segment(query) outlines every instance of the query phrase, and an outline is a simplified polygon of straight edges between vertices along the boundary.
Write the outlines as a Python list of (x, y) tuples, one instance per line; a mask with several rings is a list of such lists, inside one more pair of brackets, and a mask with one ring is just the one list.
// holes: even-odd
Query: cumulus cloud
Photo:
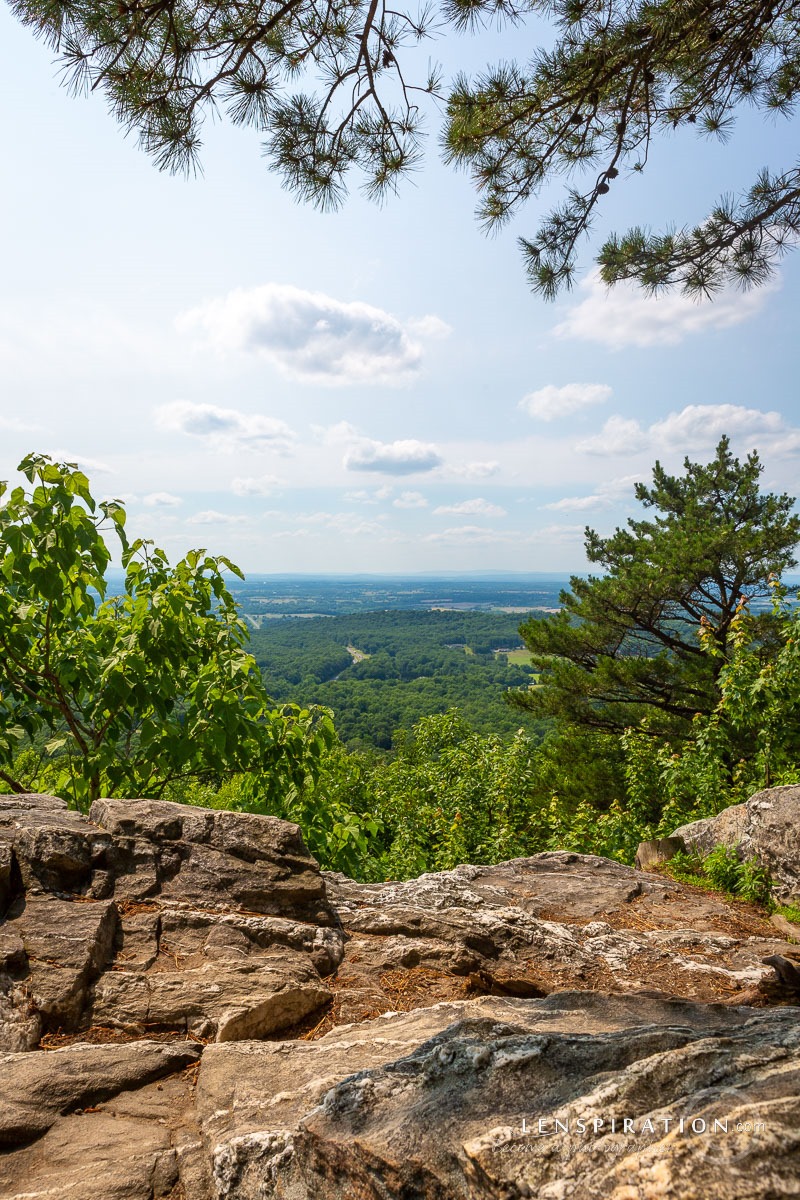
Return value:
[(296, 439), (296, 434), (284, 421), (260, 414), (247, 413), (206, 403), (176, 401), (156, 409), (156, 423), (162, 429), (169, 432), (178, 432), (204, 440), (213, 447), (232, 452), (243, 450), (260, 451), (270, 449), (285, 453)]
[(504, 539), (498, 536), (497, 532), (489, 528), (472, 525), (461, 526), (448, 528), (440, 532), (427, 535), (424, 540), (428, 542), (456, 545), (468, 545), (484, 543), (495, 543)]
[(723, 434), (733, 437), (780, 433), (786, 427), (782, 415), (776, 411), (765, 411), (732, 404), (689, 405), (679, 412), (671, 414), (650, 426), (649, 433), (655, 444), (664, 443), (675, 446), (691, 446), (697, 444), (715, 445)]
[(341, 301), (319, 292), (306, 291), (294, 286), (274, 283), (248, 289), (239, 289), (209, 301), (179, 316), (178, 329), (199, 335), (221, 352), (250, 352), (263, 356), (289, 378), (326, 385), (350, 385), (359, 383), (401, 385), (417, 372), (422, 362), (422, 347), (410, 334), (425, 337), (439, 337), (450, 330), (442, 320), (431, 315), (405, 327), (393, 314), (360, 301)]
[(349, 512), (334, 512), (321, 510), (313, 512), (303, 512), (290, 514), (276, 510), (263, 513), (264, 517), (283, 520), (291, 522), (295, 528), (275, 532), (272, 537), (282, 538), (294, 535), (306, 537), (313, 536), (322, 536), (321, 530), (332, 530), (344, 536), (385, 535), (385, 527), (378, 522), (384, 519), (381, 515), (377, 521), (366, 520), (360, 514)]
[(601, 484), (598, 490), (603, 494), (613, 498), (627, 497), (632, 496), (637, 483), (644, 481), (646, 477), (639, 473), (635, 473), (614, 478)]
[(549, 385), (528, 394), (520, 401), (518, 407), (536, 419), (548, 422), (574, 413), (586, 408), (606, 402), (612, 396), (612, 389), (608, 385), (592, 383), (573, 383), (558, 387)]
[(582, 497), (578, 496), (567, 497), (541, 506), (543, 509), (562, 512), (568, 512), (587, 511), (609, 506), (609, 499), (599, 494), (591, 494)]
[(494, 460), (489, 461), (480, 461), (448, 467), (448, 474), (470, 480), (478, 480), (497, 475), (500, 471), (500, 463)]
[(441, 339), (448, 337), (452, 332), (452, 327), (435, 314), (428, 314), (422, 317), (410, 319), (407, 323), (407, 329), (412, 333), (424, 338)]
[(642, 481), (643, 476), (635, 474), (615, 478), (598, 485), (595, 493), (583, 496), (569, 496), (541, 506), (542, 509), (560, 512), (577, 512), (608, 508), (622, 498), (631, 499), (636, 482)]
[(394, 507), (402, 509), (411, 509), (426, 508), (428, 505), (428, 501), (421, 492), (414, 491), (405, 491), (392, 501)]
[(101, 502), (116, 502), (125, 505), (130, 505), (138, 502), (138, 494), (126, 491), (121, 491), (110, 494), (105, 494), (100, 496)]
[(484, 516), (502, 517), (507, 515), (506, 510), (499, 506), (491, 503), (485, 499), (480, 497), (451, 505), (440, 506), (433, 510), (435, 515)]
[(312, 424), (311, 429), (312, 433), (318, 442), (327, 445), (348, 444), (358, 440), (363, 436), (358, 428), (349, 422), (343, 420), (328, 426), (323, 426)]
[(585, 298), (568, 309), (564, 319), (554, 329), (555, 336), (596, 342), (614, 349), (632, 346), (676, 345), (692, 334), (727, 328), (741, 323), (757, 314), (780, 284), (778, 280), (745, 293), (732, 288), (722, 290), (712, 299), (695, 300), (678, 292), (652, 297), (631, 282), (621, 282), (608, 289), (595, 270), (579, 286)]
[(402, 475), (427, 472), (432, 471), (443, 464), (443, 458), (435, 445), (412, 439), (399, 440), (389, 443), (385, 443), (371, 439), (361, 438), (352, 445), (344, 456), (344, 467), (350, 471), (361, 471), (378, 472), (391, 475)]
[(269, 496), (276, 486), (280, 486), (281, 480), (273, 475), (265, 474), (254, 477), (234, 477), (231, 482), (231, 491), (236, 495), (241, 497), (256, 496)]
[(305, 519), (306, 523), (320, 525), (327, 529), (331, 529), (345, 536), (359, 536), (379, 534), (385, 534), (385, 528), (376, 521), (370, 521), (366, 520), (358, 514), (345, 512), (341, 513), (329, 513), (321, 512), (308, 515)]
[(606, 421), (601, 432), (576, 444), (576, 450), (581, 453), (610, 456), (628, 453), (633, 454), (643, 451), (648, 445), (648, 437), (637, 420), (614, 415)]
[(55, 462), (73, 463), (77, 465), (80, 470), (87, 474), (115, 474), (114, 470), (104, 461), (63, 449), (57, 449), (50, 452), (50, 456)]
[(183, 503), (182, 498), (168, 492), (161, 491), (150, 493), (144, 496), (143, 503), (146, 507), (157, 508), (164, 508), (175, 507)]
[(369, 505), (376, 505), (381, 502), (388, 500), (393, 491), (392, 485), (386, 485), (375, 489), (361, 489), (350, 491), (344, 493), (344, 499), (353, 502)]
[(644, 428), (637, 420), (614, 416), (607, 421), (600, 433), (578, 443), (575, 448), (582, 453), (603, 456), (619, 456), (647, 450), (657, 452), (664, 449), (685, 449), (688, 453), (697, 448), (714, 446), (724, 433), (734, 438), (741, 437), (771, 439), (792, 431), (787, 430), (783, 417), (776, 411), (765, 411), (732, 404), (690, 405)]
[(215, 510), (205, 510), (195, 514), (187, 519), (187, 523), (193, 525), (234, 524), (243, 522), (246, 518), (243, 516), (223, 513)]

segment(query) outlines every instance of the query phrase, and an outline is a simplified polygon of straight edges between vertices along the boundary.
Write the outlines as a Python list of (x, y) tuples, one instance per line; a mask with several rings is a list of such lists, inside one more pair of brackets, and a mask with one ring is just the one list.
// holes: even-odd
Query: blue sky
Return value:
[[(0, 13), (0, 90), (5, 114), (0, 287), (0, 478), (11, 478), (22, 455), (33, 449), (82, 462), (98, 495), (125, 499), (131, 532), (155, 538), (174, 560), (190, 546), (203, 545), (254, 572), (407, 572), (445, 570), (582, 571), (584, 525), (608, 532), (633, 511), (632, 488), (657, 459), (677, 469), (685, 456), (708, 459), (721, 433), (729, 433), (739, 454), (757, 447), (765, 464), (764, 486), (797, 492), (800, 433), (796, 359), (800, 256), (789, 254), (774, 285), (699, 305), (677, 295), (653, 300), (626, 286), (607, 293), (592, 275), (590, 245), (584, 246), (582, 280), (571, 294), (549, 305), (528, 291), (515, 237), (534, 233), (548, 198), (529, 206), (496, 236), (487, 239), (475, 224), (470, 181), (438, 163), (433, 108), (426, 166), (381, 208), (355, 194), (340, 212), (323, 214), (295, 202), (265, 167), (256, 133), (219, 123), (206, 125), (202, 176), (186, 180), (161, 174), (106, 113), (101, 97), (73, 98), (59, 84), (50, 53), (2, 9)], [(635, 223), (691, 223), (723, 192), (744, 190), (761, 166), (786, 167), (792, 158), (798, 123), (769, 124), (745, 112), (728, 147), (688, 133), (657, 145), (646, 175), (618, 181), (596, 234)], [(478, 69), (500, 56), (532, 49), (535, 30), (443, 40), (428, 49), (446, 68)]]

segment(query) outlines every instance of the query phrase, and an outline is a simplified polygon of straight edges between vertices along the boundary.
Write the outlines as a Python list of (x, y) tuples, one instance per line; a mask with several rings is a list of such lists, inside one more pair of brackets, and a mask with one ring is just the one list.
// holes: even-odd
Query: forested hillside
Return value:
[[(218, 808), (268, 813), (296, 821), (321, 864), (366, 879), (401, 878), (466, 862), (487, 863), (552, 849), (594, 852), (631, 862), (638, 843), (745, 799), (761, 788), (800, 781), (800, 605), (782, 580), (795, 566), (800, 523), (792, 496), (760, 492), (761, 465), (755, 452), (739, 462), (723, 437), (710, 464), (687, 463), (678, 477), (655, 465), (652, 486), (638, 483), (635, 494), (647, 513), (605, 539), (587, 529), (586, 554), (602, 573), (571, 580), (558, 612), (391, 611), (266, 622), (253, 638), (222, 573), (238, 571), (229, 560), (191, 551), (173, 567), (150, 541), (127, 541), (124, 507), (117, 501), (96, 502), (78, 468), (32, 454), (19, 465), (32, 487), (0, 490), (0, 778), (12, 792), (60, 794), (84, 812), (97, 796), (166, 798)], [(122, 590), (108, 586), (109, 536), (119, 543), (125, 574)]]
[(524, 614), (439, 611), (430, 612), (380, 611), (301, 621), (277, 620), (251, 633), (251, 649), (261, 669), (268, 692), (277, 700), (331, 707), (339, 736), (349, 747), (390, 749), (396, 729), (408, 729), (424, 716), (457, 707), (476, 731), (509, 734), (524, 726), (530, 733), (543, 725), (507, 705), (507, 690), (529, 687), (534, 672), (518, 632)]

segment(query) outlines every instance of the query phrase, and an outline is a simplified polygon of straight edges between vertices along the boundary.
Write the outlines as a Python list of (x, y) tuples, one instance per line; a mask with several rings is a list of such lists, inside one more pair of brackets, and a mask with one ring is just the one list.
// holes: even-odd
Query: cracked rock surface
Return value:
[(344, 935), (326, 896), (325, 883), (296, 826), (270, 817), (197, 809), (161, 801), (96, 801), (89, 819), (68, 811), (65, 802), (45, 796), (12, 796), (0, 801), (0, 843), (6, 868), (0, 931), (0, 1050), (19, 1052), (38, 1048), (43, 1037), (59, 1038), (99, 1029), (140, 1038), (153, 1034), (224, 1040), (262, 1037), (294, 1024), (325, 1004), (331, 996), (323, 978), (335, 971), (343, 955)]
[(779, 930), (754, 909), (592, 856), (551, 853), (492, 866), (465, 866), (403, 883), (362, 884), (318, 870), (295, 826), (272, 818), (147, 801), (97, 801), (88, 820), (49, 796), (0, 796), (0, 1200), (449, 1200), (719, 1198), (800, 1196), (800, 962), (791, 924)]
[(775, 973), (762, 959), (788, 950), (780, 931), (756, 911), (656, 874), (647, 874), (597, 856), (552, 852), (491, 866), (464, 866), (401, 883), (364, 885), (337, 874), (327, 874), (328, 892), (350, 937), (344, 960), (334, 980), (336, 1016), (342, 1020), (360, 1020), (404, 1003), (415, 982), (439, 1000), (487, 993), (537, 998), (564, 989), (587, 988), (614, 991), (656, 991), (702, 1001), (752, 1002)]

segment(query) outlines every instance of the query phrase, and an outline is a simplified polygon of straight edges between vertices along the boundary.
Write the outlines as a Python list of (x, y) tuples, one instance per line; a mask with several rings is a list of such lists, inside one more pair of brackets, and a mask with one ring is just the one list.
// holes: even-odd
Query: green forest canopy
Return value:
[(474, 612), (410, 612), (396, 609), (301, 621), (274, 620), (251, 633), (251, 649), (263, 673), (267, 689), (275, 699), (326, 705), (333, 711), (338, 734), (347, 745), (390, 749), (396, 729), (409, 728), (425, 715), (457, 707), (477, 731), (511, 734), (522, 724), (533, 730), (538, 725), (506, 704), (507, 691), (530, 685), (533, 671), (528, 662), (510, 662), (504, 651), (520, 649), (519, 616)]
[[(708, 816), (768, 785), (800, 782), (800, 609), (773, 572), (791, 566), (799, 526), (789, 497), (759, 492), (760, 465), (755, 454), (740, 463), (723, 438), (711, 464), (685, 463), (683, 475), (670, 476), (656, 463), (652, 488), (640, 484), (639, 497), (656, 522), (636, 520), (604, 540), (587, 530), (587, 549), (607, 568), (604, 577), (573, 582), (573, 596), (585, 607), (525, 624), (529, 645), (549, 626), (578, 640), (545, 657), (530, 684), (516, 694), (548, 721), (521, 725), (510, 735), (476, 731), (458, 711), (433, 711), (417, 720), (408, 705), (389, 753), (346, 748), (325, 709), (274, 703), (244, 645), (248, 635), (220, 571), (229, 563), (193, 550), (173, 568), (151, 542), (127, 542), (124, 508), (114, 501), (97, 506), (79, 469), (32, 454), (20, 466), (33, 489), (0, 487), (0, 772), (12, 790), (49, 790), (81, 808), (102, 792), (122, 796), (157, 794), (179, 801), (272, 814), (298, 822), (322, 865), (378, 880), (557, 849), (606, 854), (630, 863), (641, 839), (668, 834), (685, 821)], [(492, 623), (517, 619), (480, 613), (386, 613), (285, 624), (283, 648), (272, 659), (273, 669), (312, 671), (314, 657), (293, 654), (290, 637), (319, 633), (321, 682), (311, 674), (285, 685), (352, 688), (353, 712), (361, 690), (378, 684), (380, 702), (424, 676), (442, 707), (442, 679), (504, 693), (506, 671), (530, 672), (502, 661), (509, 630)], [(590, 713), (617, 699), (590, 694), (606, 657), (617, 687), (628, 687), (626, 724), (588, 721), (558, 703), (539, 711), (540, 700), (566, 695), (558, 657), (587, 674), (588, 690), (573, 689)], [(654, 668), (683, 695), (688, 661), (692, 685), (701, 680), (703, 704), (692, 717), (656, 724), (637, 689)], [(108, 535), (121, 546), (126, 572), (124, 592), (107, 596)], [(671, 646), (642, 654), (638, 636), (660, 631), (683, 644), (687, 657), (671, 656)], [(663, 627), (620, 624), (621, 615), (639, 618), (658, 613)], [(713, 607), (703, 612), (675, 611), (675, 604), (700, 597)], [(603, 654), (594, 665), (584, 643), (602, 634)], [(741, 595), (766, 599), (767, 612), (741, 600)], [(340, 666), (351, 679), (329, 677)], [(332, 629), (349, 641), (326, 640)], [(618, 624), (609, 644), (609, 619)]]

